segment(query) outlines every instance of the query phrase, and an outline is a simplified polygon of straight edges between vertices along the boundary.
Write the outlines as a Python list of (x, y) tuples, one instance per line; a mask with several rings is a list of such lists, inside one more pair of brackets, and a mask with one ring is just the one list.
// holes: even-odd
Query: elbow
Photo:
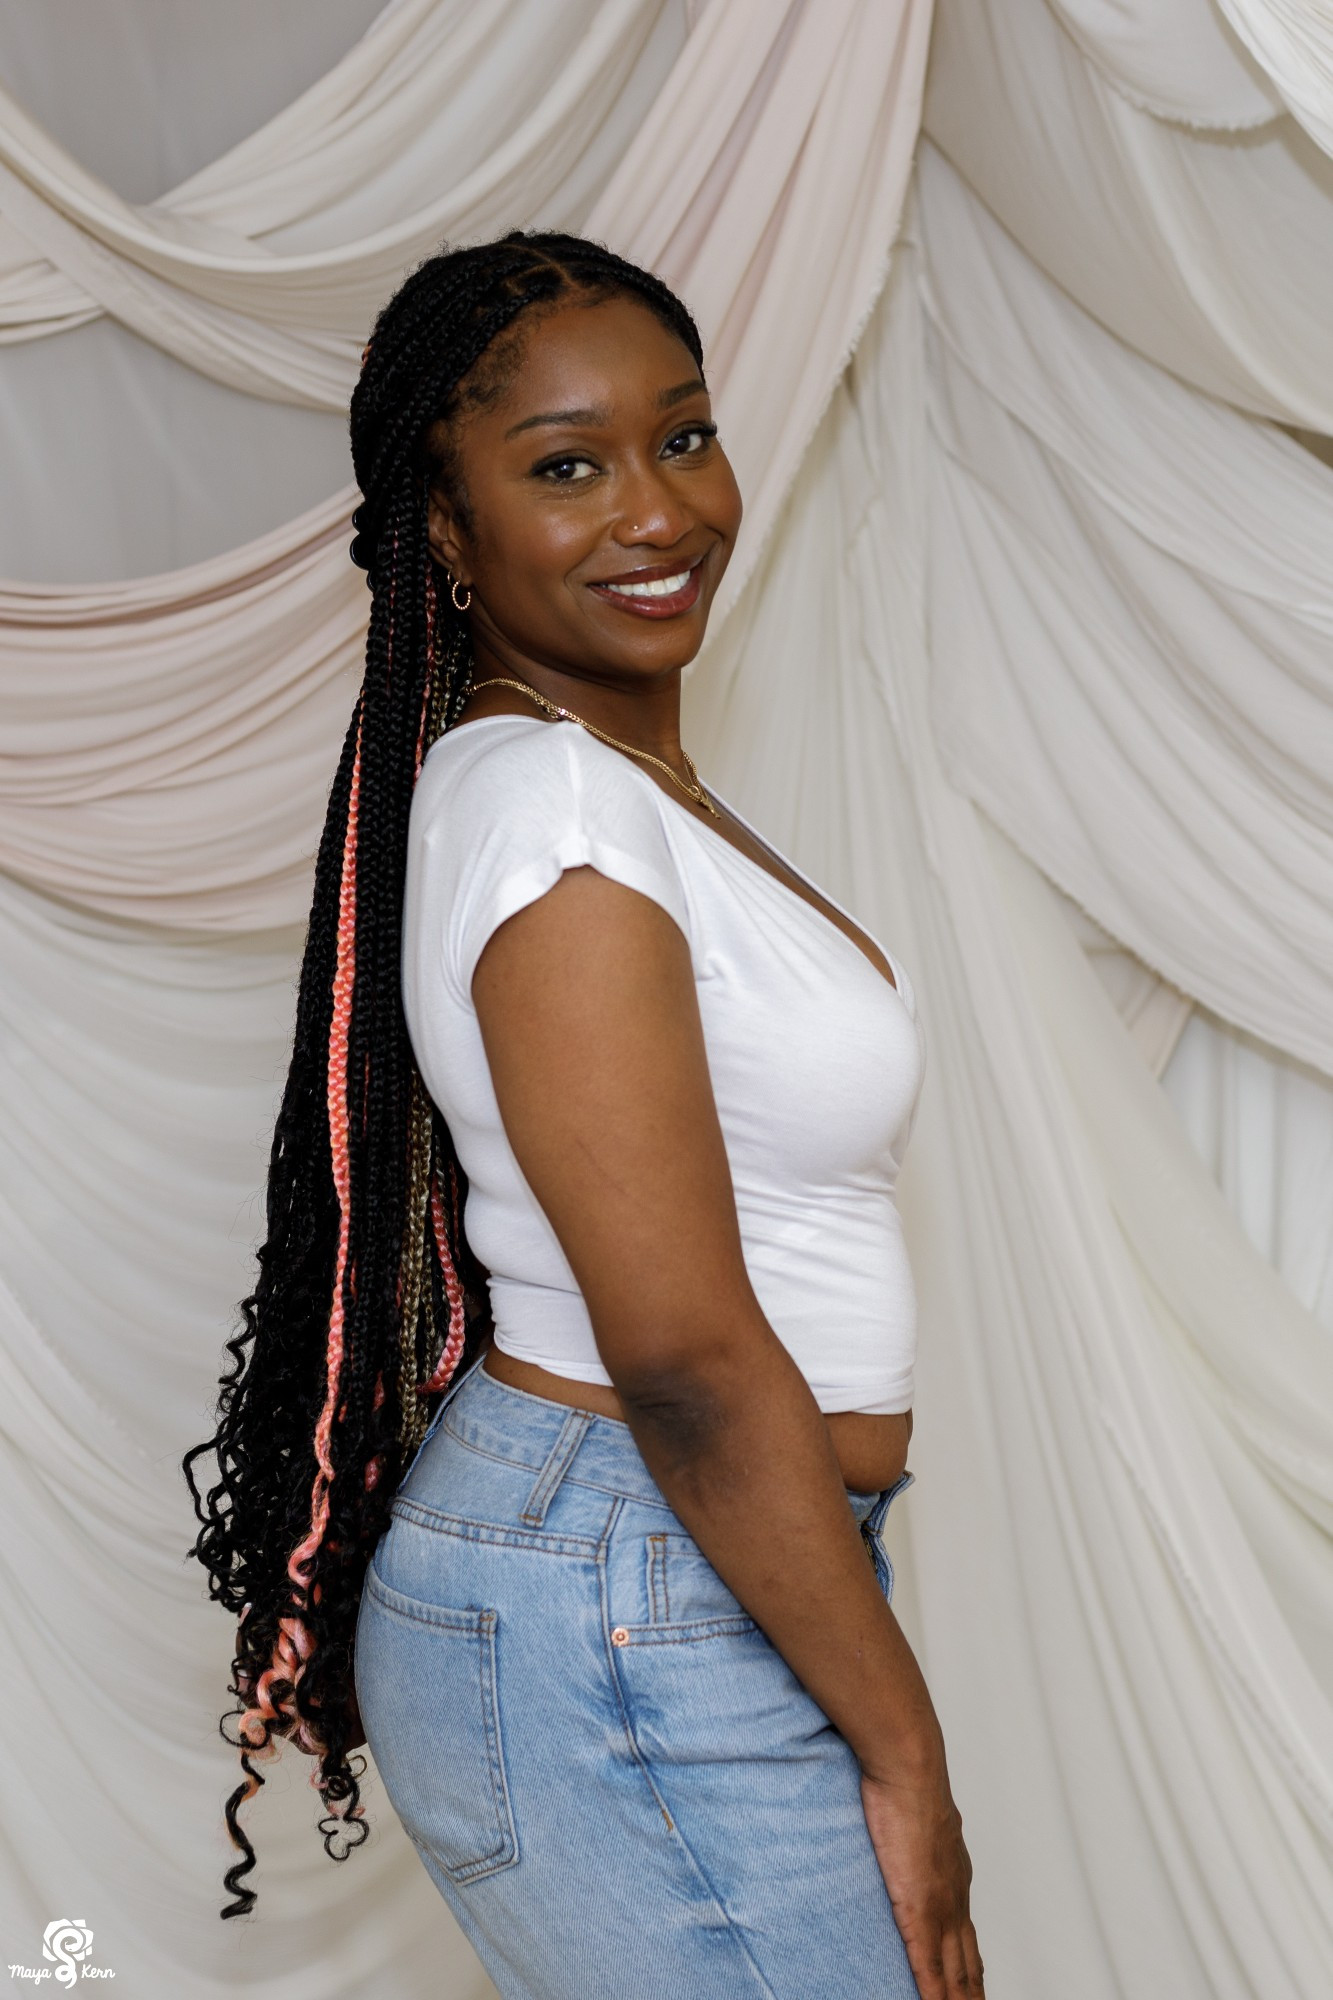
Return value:
[(789, 1396), (814, 1409), (810, 1392), (793, 1361), (756, 1308), (752, 1311), (692, 1314), (684, 1327), (677, 1319), (648, 1325), (639, 1317), (631, 1339), (599, 1338), (599, 1346), (631, 1429), (655, 1477), (731, 1474), (752, 1454), (755, 1425), (762, 1411), (771, 1426)]
[(631, 1429), (648, 1455), (667, 1466), (682, 1470), (708, 1461), (724, 1449), (736, 1417), (736, 1392), (711, 1369), (675, 1363), (654, 1367), (638, 1364), (615, 1383)]

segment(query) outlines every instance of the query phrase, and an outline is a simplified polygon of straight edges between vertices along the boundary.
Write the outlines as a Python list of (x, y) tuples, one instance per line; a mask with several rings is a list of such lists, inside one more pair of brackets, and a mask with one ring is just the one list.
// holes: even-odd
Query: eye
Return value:
[(598, 469), (589, 459), (575, 455), (568, 454), (543, 461), (533, 468), (535, 475), (558, 484), (570, 484), (579, 483), (596, 473)]
[(690, 424), (675, 432), (664, 442), (663, 452), (674, 457), (700, 455), (717, 434), (716, 423), (701, 420)]

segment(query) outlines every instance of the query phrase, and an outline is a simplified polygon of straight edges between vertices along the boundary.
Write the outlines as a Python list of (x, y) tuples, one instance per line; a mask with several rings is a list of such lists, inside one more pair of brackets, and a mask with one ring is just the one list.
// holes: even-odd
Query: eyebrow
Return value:
[[(505, 433), (506, 441), (531, 428), (565, 425), (572, 426), (606, 427), (611, 421), (610, 413), (601, 405), (534, 414), (513, 426)], [(706, 391), (706, 383), (697, 376), (659, 393), (657, 404), (659, 409), (669, 409), (694, 394)]]

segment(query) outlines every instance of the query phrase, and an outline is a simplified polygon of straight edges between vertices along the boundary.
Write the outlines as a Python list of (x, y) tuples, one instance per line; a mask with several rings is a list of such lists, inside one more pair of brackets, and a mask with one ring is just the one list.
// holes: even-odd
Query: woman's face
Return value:
[(649, 683), (684, 666), (700, 648), (712, 600), (732, 552), (742, 510), (734, 474), (712, 430), (709, 397), (689, 350), (648, 310), (631, 299), (617, 297), (592, 305), (569, 304), (535, 320), (522, 339), (519, 363), (496, 399), (459, 417), (454, 441), (471, 522), (460, 522), (441, 491), (431, 497), (431, 541), (439, 560), (473, 593), (471, 617), (479, 657), (521, 670), (531, 664), (614, 684)]

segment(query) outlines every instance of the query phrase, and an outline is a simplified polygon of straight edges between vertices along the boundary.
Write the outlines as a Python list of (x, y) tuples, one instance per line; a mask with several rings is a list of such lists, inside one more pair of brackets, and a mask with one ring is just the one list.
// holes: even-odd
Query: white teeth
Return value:
[(608, 584), (601, 586), (618, 594), (635, 597), (663, 597), (680, 591), (688, 582), (692, 571), (688, 569), (677, 575), (636, 584)]

